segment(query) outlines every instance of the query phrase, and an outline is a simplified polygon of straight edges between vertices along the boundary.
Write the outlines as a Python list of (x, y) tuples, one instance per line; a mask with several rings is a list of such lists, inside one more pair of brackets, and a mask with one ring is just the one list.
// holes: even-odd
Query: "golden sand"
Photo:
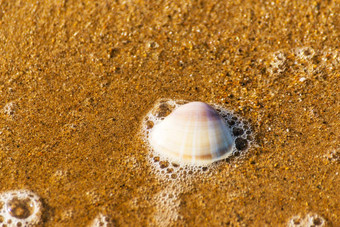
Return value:
[[(292, 217), (298, 215), (316, 214), (325, 219), (328, 226), (340, 226), (339, 128), (340, 28), (340, 1), (215, 1), (83, 1), (0, 1), (0, 191), (28, 189), (41, 196), (44, 208), (42, 226), (85, 226), (101, 213), (109, 217), (116, 226), (153, 226), (158, 225), (183, 226), (285, 226)], [(147, 159), (148, 150), (138, 134), (144, 116), (159, 98), (195, 100), (220, 104), (250, 121), (256, 134), (257, 146), (253, 146), (242, 160), (231, 160), (222, 164), (207, 178), (198, 177), (190, 182), (177, 182), (178, 192), (175, 196), (161, 197), (172, 185), (158, 178), (152, 170)]]

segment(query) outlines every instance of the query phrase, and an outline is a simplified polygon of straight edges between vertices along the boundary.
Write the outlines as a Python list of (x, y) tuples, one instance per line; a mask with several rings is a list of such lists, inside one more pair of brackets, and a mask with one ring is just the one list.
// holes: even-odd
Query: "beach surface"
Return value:
[[(309, 215), (315, 215), (316, 226), (321, 222), (328, 226), (340, 226), (340, 145), (339, 141), (340, 123), (340, 28), (340, 1), (251, 1), (207, 1), (142, 1), (136, 0), (118, 1), (0, 1), (0, 191), (26, 189), (38, 194), (43, 206), (40, 226), (88, 226), (99, 214), (108, 217), (112, 226), (286, 226), (296, 215), (303, 219)], [(249, 122), (254, 135), (254, 144), (240, 157), (233, 157), (208, 170), (209, 174), (197, 173), (188, 179), (166, 179), (159, 175), (150, 161), (150, 151), (141, 134), (141, 125), (146, 115), (160, 99), (199, 101), (221, 105)]]

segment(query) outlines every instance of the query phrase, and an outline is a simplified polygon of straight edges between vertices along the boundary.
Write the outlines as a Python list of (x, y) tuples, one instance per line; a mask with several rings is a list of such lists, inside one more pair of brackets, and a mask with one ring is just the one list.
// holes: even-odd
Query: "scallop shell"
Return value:
[(228, 127), (224, 119), (216, 112), (214, 108), (207, 104), (202, 102), (192, 102), (181, 106), (176, 109), (162, 121), (156, 125), (155, 125), (150, 134), (149, 139), (150, 144), (155, 152), (172, 160), (175, 161), (186, 164), (199, 165), (206, 165), (219, 160), (224, 159), (230, 155), (233, 147), (233, 140)]

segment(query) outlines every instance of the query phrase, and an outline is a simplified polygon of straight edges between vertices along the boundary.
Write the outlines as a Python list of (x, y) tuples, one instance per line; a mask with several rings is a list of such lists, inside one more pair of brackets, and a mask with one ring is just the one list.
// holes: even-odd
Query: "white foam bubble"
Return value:
[(289, 219), (288, 224), (289, 227), (320, 227), (325, 226), (326, 222), (324, 218), (317, 214), (309, 213), (303, 218), (299, 215), (293, 216), (293, 217)]
[(6, 104), (3, 108), (3, 110), (4, 114), (9, 115), (7, 116), (13, 117), (15, 113), (16, 109), (16, 104), (14, 102), (10, 102)]
[(9, 191), (0, 193), (0, 224), (3, 224), (5, 226), (26, 226), (37, 225), (41, 220), (41, 212), (42, 206), (39, 197), (34, 193), (30, 191), (26, 190), (15, 190), (13, 191)]
[[(154, 195), (153, 200), (152, 198), (155, 208), (155, 210), (153, 216), (154, 221), (157, 227), (158, 226), (168, 226), (182, 218), (179, 212), (179, 207), (181, 202), (180, 198), (180, 194), (184, 192), (182, 186), (181, 188), (178, 184), (172, 183), (166, 186), (166, 188)], [(187, 190), (190, 188), (188, 187), (185, 189)]]
[[(216, 162), (207, 166), (197, 166), (180, 163), (178, 160), (171, 160), (161, 154), (155, 152), (149, 143), (148, 137), (153, 127), (162, 121), (166, 116), (179, 107), (189, 102), (182, 100), (170, 100), (162, 99), (156, 103), (152, 109), (146, 115), (142, 124), (142, 136), (146, 145), (148, 145), (149, 153), (148, 160), (151, 164), (153, 170), (162, 180), (171, 181), (178, 179), (187, 179), (198, 174), (203, 174), (208, 177), (218, 165), (224, 161)], [(237, 156), (242, 157), (248, 149), (253, 143), (254, 134), (251, 129), (250, 125), (244, 120), (233, 112), (228, 110), (221, 106), (216, 104), (209, 104), (224, 118), (228, 125), (234, 141), (233, 150), (232, 148), (233, 157)]]
[(327, 152), (324, 156), (324, 158), (325, 158), (330, 161), (333, 162), (340, 162), (340, 149), (333, 149), (335, 150), (331, 150)]
[(315, 54), (315, 50), (313, 48), (305, 46), (306, 47), (301, 47), (295, 48), (294, 53), (296, 57), (304, 60), (309, 60), (313, 58)]
[(305, 219), (305, 220), (308, 226), (313, 226), (315, 227), (320, 226), (324, 226), (326, 223), (325, 219), (319, 215), (318, 214), (314, 214), (308, 213)]
[(291, 227), (302, 227), (303, 222), (304, 224), (304, 219), (302, 218), (298, 215), (294, 216), (288, 221), (288, 226)]
[(335, 67), (336, 69), (339, 65), (340, 59), (340, 54), (339, 50), (334, 49), (330, 48), (322, 50), (314, 49), (311, 47), (306, 46), (302, 46), (288, 50), (280, 50), (273, 53), (269, 55), (270, 59), (268, 69), (267, 67), (268, 71), (271, 75), (276, 76), (281, 74), (287, 71), (292, 70), (295, 74), (300, 73), (305, 76), (300, 79), (300, 83), (306, 80), (311, 78), (311, 76), (317, 73), (328, 71), (333, 72)]
[(110, 217), (107, 216), (100, 213), (93, 221), (90, 226), (91, 227), (111, 227), (115, 226), (113, 222)]
[(273, 74), (279, 74), (285, 71), (286, 69), (285, 62), (286, 64), (286, 58), (287, 60), (285, 53), (281, 51), (278, 51), (272, 54), (272, 59), (270, 63), (270, 67), (268, 68), (270, 73)]

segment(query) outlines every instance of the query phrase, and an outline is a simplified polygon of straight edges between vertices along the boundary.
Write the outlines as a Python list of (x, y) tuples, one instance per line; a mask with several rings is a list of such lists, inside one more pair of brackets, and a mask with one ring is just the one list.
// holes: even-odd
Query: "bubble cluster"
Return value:
[(286, 64), (285, 66), (286, 59), (286, 55), (285, 53), (281, 51), (278, 51), (272, 54), (272, 61), (271, 61), (268, 69), (271, 74), (279, 74), (285, 71), (286, 69)]
[(199, 166), (183, 165), (176, 163), (170, 161), (165, 158), (161, 158), (160, 156), (153, 156), (151, 153), (149, 156), (149, 160), (152, 165), (153, 169), (162, 176), (163, 179), (170, 181), (180, 178), (181, 179), (187, 179), (195, 175), (201, 173), (205, 172), (204, 173), (209, 176), (211, 173), (212, 169), (214, 169), (215, 165), (212, 165), (208, 167), (204, 166)]
[(10, 116), (8, 117), (13, 117), (15, 113), (16, 109), (16, 104), (14, 102), (10, 102), (6, 104), (3, 108), (3, 110), (4, 114)]
[[(160, 100), (150, 112), (146, 116), (142, 125), (142, 132), (145, 143), (149, 145), (149, 160), (155, 172), (160, 174), (165, 179), (170, 181), (178, 178), (185, 179), (200, 173), (204, 173), (205, 175), (209, 175), (221, 161), (212, 164), (208, 166), (193, 166), (176, 163), (160, 154), (154, 152), (149, 143), (148, 137), (153, 127), (159, 123), (174, 110), (189, 102), (181, 100), (177, 101), (171, 100)], [(234, 157), (241, 156), (252, 145), (254, 135), (248, 122), (243, 119), (232, 112), (225, 109), (221, 106), (214, 104), (210, 104), (225, 121), (229, 127), (234, 142), (233, 145), (232, 153)]]
[(41, 206), (40, 198), (34, 193), (30, 191), (26, 190), (18, 190), (14, 191), (9, 191), (0, 193), (0, 227), (11, 226), (17, 227), (24, 226), (28, 226), (35, 225), (39, 224), (41, 215), (41, 210), (42, 204)]
[(290, 227), (318, 227), (325, 226), (326, 221), (325, 220), (324, 218), (317, 214), (308, 214), (303, 218), (298, 215), (293, 217), (289, 220), (288, 225)]
[(270, 60), (268, 68), (268, 72), (272, 75), (276, 76), (290, 70), (296, 73), (300, 73), (305, 74), (307, 78), (305, 77), (300, 78), (300, 82), (304, 82), (309, 77), (307, 76), (323, 71), (332, 71), (339, 65), (340, 61), (340, 52), (331, 48), (322, 50), (316, 50), (311, 47), (303, 46), (304, 47), (299, 47), (289, 50), (282, 50), (275, 52), (270, 56)]
[(246, 151), (254, 141), (253, 138), (254, 136), (249, 123), (245, 120), (238, 116), (232, 112), (227, 110), (222, 107), (217, 105), (213, 105), (216, 110), (225, 120), (228, 124), (233, 138), (234, 140), (235, 147), (233, 149), (233, 155), (236, 156), (240, 155), (240, 153)]
[(100, 214), (95, 218), (90, 226), (93, 227), (114, 227), (115, 225), (111, 218), (102, 214)]
[(332, 150), (328, 152), (324, 156), (327, 160), (332, 162), (336, 162), (340, 163), (340, 151), (339, 149), (337, 150)]
[(178, 221), (181, 217), (179, 213), (179, 208), (181, 200), (180, 201), (179, 195), (183, 192), (183, 188), (177, 186), (173, 184), (170, 184), (164, 189), (158, 193), (153, 197), (153, 201), (155, 205), (155, 211), (153, 215), (154, 221), (155, 221), (157, 226), (167, 226), (174, 222)]

